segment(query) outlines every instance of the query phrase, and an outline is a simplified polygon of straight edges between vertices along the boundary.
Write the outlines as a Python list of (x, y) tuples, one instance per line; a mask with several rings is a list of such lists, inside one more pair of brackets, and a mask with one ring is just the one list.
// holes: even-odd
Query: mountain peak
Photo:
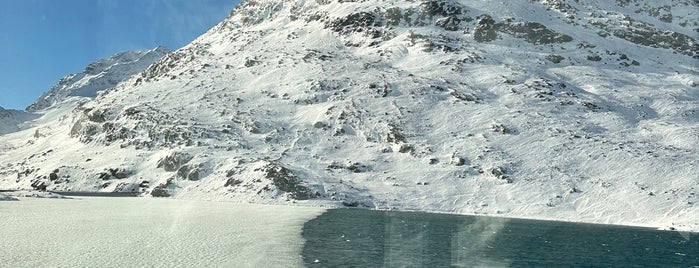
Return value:
[(112, 56), (89, 64), (83, 72), (74, 74), (66, 75), (55, 85), (40, 97), (32, 104), (25, 109), (28, 111), (36, 111), (48, 108), (70, 96), (78, 96), (94, 98), (99, 91), (105, 90), (113, 87), (149, 66), (151, 64), (159, 59), (170, 51), (161, 45), (153, 49), (142, 51), (127, 51), (118, 53)]

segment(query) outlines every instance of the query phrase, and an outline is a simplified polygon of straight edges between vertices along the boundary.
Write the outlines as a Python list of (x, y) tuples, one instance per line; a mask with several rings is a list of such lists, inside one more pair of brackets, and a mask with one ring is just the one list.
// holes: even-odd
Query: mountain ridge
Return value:
[(60, 79), (58, 83), (53, 86), (33, 103), (26, 108), (26, 111), (33, 112), (48, 108), (60, 102), (70, 96), (79, 96), (91, 98), (95, 98), (99, 91), (105, 90), (113, 87), (125, 80), (134, 74), (139, 72), (164, 55), (171, 51), (161, 45), (153, 49), (144, 51), (130, 51), (120, 52), (107, 58), (99, 60), (89, 64), (83, 72), (67, 75)]

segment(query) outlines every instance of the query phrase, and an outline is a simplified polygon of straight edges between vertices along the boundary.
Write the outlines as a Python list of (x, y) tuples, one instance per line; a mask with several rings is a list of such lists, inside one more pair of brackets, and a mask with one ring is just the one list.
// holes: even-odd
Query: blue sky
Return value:
[(99, 59), (108, 57), (121, 51), (150, 49), (162, 45), (174, 50), (185, 45), (225, 18), (240, 0), (25, 0), (2, 0), (0, 4), (0, 107), (22, 110), (65, 75), (82, 71), (86, 65)]

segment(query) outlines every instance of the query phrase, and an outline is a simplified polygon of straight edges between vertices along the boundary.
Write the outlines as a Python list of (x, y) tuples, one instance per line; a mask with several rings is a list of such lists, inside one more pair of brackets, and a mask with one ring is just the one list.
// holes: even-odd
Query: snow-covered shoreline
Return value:
[(3, 193), (0, 193), (0, 201), (18, 201), (20, 200), (15, 197), (14, 196)]
[(58, 194), (50, 192), (41, 191), (25, 190), (18, 190), (12, 191), (0, 192), (0, 201), (18, 201), (23, 198), (42, 198), (63, 199), (71, 199), (71, 197), (65, 196)]
[[(385, 211), (418, 212), (470, 216), (494, 217), (508, 219), (517, 219), (551, 221), (575, 223), (608, 225), (634, 227), (649, 228), (660, 230), (699, 233), (699, 222), (680, 222), (676, 223), (672, 222), (654, 223), (645, 223), (632, 218), (618, 218), (613, 221), (601, 218), (556, 218), (553, 216), (546, 216), (530, 214), (517, 215), (513, 214), (464, 213), (459, 213), (430, 210), (400, 209), (401, 208), (387, 209), (363, 208), (349, 208), (345, 206), (340, 202), (335, 202), (319, 200), (313, 201), (276, 202), (264, 203), (257, 203), (263, 205), (314, 207), (328, 209), (363, 209)], [(25, 198), (68, 198), (66, 199), (81, 198), (110, 197), (110, 193), (93, 192), (94, 195), (70, 196), (63, 196), (55, 193), (35, 191), (15, 191), (0, 193), (0, 201), (18, 201)], [(255, 204), (255, 203), (237, 202), (234, 200), (218, 200), (175, 198), (173, 199), (184, 201), (212, 201), (221, 202), (227, 204)], [(132, 197), (146, 199), (155, 197)], [(129, 198), (126, 195), (121, 197)]]

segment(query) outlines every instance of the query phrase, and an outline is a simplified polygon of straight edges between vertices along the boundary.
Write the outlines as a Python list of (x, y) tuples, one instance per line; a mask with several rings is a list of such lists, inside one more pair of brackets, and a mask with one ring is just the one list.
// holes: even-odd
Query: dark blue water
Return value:
[(699, 233), (683, 233), (645, 228), (516, 219), (424, 213), (376, 211), (353, 209), (330, 210), (317, 218), (306, 223), (303, 230), (303, 236), (306, 240), (302, 253), (305, 264), (310, 267), (699, 267)]

